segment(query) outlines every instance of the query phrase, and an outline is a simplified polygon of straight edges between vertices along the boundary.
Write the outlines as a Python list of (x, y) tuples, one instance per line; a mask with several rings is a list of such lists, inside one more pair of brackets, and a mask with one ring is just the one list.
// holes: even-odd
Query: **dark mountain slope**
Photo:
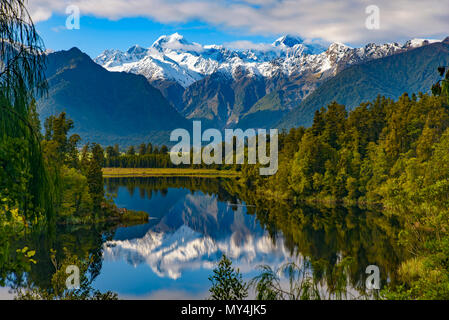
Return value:
[(242, 118), (236, 126), (243, 129), (254, 128), (272, 128), (282, 117), (284, 115), (288, 112), (288, 103), (283, 90), (278, 90), (280, 91), (275, 91), (268, 94), (254, 104), (251, 108)]
[(437, 66), (449, 64), (449, 40), (422, 47), (402, 53), (353, 66), (346, 69), (324, 83), (293, 110), (285, 115), (275, 127), (282, 128), (289, 128), (303, 125), (310, 126), (313, 120), (314, 112), (321, 107), (325, 107), (333, 101), (346, 105), (350, 110), (363, 102), (374, 100), (379, 94), (387, 97), (396, 99), (405, 92), (409, 93), (428, 92), (432, 86), (438, 79)]
[(125, 145), (148, 141), (160, 143), (169, 141), (169, 131), (175, 128), (190, 126), (188, 121), (179, 114), (162, 95), (160, 91), (149, 84), (145, 77), (133, 74), (110, 72), (99, 66), (77, 48), (67, 51), (56, 52), (48, 56), (47, 71), (47, 76), (49, 84), (49, 96), (38, 101), (38, 110), (43, 120), (50, 115), (65, 111), (75, 123), (75, 132), (79, 133), (85, 142), (94, 141), (104, 144), (121, 143)]
[(201, 80), (194, 83), (185, 90), (183, 98), (184, 102), (184, 108), (181, 113), (189, 119), (196, 119), (204, 121), (209, 125), (219, 128), (224, 128), (238, 122), (241, 116), (245, 114), (254, 104), (266, 94), (264, 79), (261, 77), (250, 77), (243, 70), (239, 70), (234, 75), (234, 80), (221, 72), (217, 72)]

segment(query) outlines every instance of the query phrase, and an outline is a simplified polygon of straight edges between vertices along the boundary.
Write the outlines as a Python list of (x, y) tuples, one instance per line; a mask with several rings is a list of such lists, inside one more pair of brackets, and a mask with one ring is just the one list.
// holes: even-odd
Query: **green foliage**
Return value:
[(149, 214), (143, 211), (125, 210), (120, 216), (120, 221), (124, 223), (148, 223)]
[[(56, 251), (52, 249), (51, 258), (55, 271), (51, 279), (51, 287), (47, 288), (41, 288), (33, 285), (29, 285), (25, 287), (20, 287), (15, 290), (16, 295), (15, 299), (20, 300), (118, 300), (117, 294), (109, 291), (104, 293), (94, 289), (92, 286), (92, 279), (89, 279), (87, 274), (90, 266), (93, 262), (90, 257), (85, 257), (84, 259), (80, 259), (75, 255), (70, 254), (66, 249), (65, 252), (66, 258), (60, 263), (56, 260)], [(66, 272), (68, 266), (75, 266), (79, 268), (80, 282), (79, 288), (75, 289), (68, 289), (66, 285), (66, 280), (68, 276)]]
[(256, 291), (256, 298), (259, 300), (311, 300), (334, 299), (361, 298), (355, 297), (348, 291), (348, 278), (349, 268), (353, 262), (353, 258), (347, 257), (335, 264), (327, 275), (328, 281), (324, 286), (320, 281), (319, 273), (325, 273), (324, 265), (323, 261), (316, 261), (313, 266), (309, 261), (305, 261), (301, 266), (295, 263), (286, 263), (275, 270), (270, 267), (265, 265), (260, 267), (261, 273), (253, 279), (250, 284)]
[(32, 195), (28, 192), (29, 182), (31, 178), (30, 168), (26, 161), (22, 156), (22, 154), (26, 153), (28, 148), (27, 142), (19, 138), (11, 138), (5, 137), (3, 141), (0, 145), (0, 167), (2, 168), (0, 171), (0, 214), (6, 214), (6, 218), (11, 218), (11, 210), (17, 209), (22, 213), (32, 202)]
[[(46, 85), (44, 72), (45, 64), (44, 46), (34, 26), (23, 0), (5, 0), (0, 3), (0, 56), (2, 60), (2, 69), (0, 73), (0, 146), (4, 155), (7, 150), (19, 140), (23, 141), (19, 147), (20, 159), (15, 156), (16, 164), (9, 164), (10, 159), (3, 159), (8, 172), (1, 172), (5, 168), (0, 166), (0, 175), (7, 175), (10, 179), (2, 180), (0, 193), (8, 193), (8, 202), (20, 210), (20, 214), (27, 219), (35, 220), (45, 214), (50, 221), (53, 214), (53, 212), (50, 182), (44, 165), (40, 143), (40, 135), (35, 114), (35, 96), (39, 97), (46, 92)], [(19, 188), (26, 187), (26, 195), (19, 195), (11, 189), (17, 189), (12, 180), (17, 176)]]
[[(12, 271), (13, 271), (16, 277), (20, 278), (27, 272), (31, 271), (31, 266), (37, 263), (37, 262), (34, 258), (36, 252), (33, 250), (31, 250), (26, 246), (20, 249), (13, 250), (9, 245), (3, 246), (3, 244), (0, 248), (0, 285), (5, 286), (6, 280)], [(7, 231), (11, 231), (3, 227), (0, 231), (4, 232)]]
[[(56, 218), (58, 222), (78, 224), (105, 221), (144, 221), (143, 215), (130, 215), (125, 218), (113, 203), (108, 203), (105, 199), (104, 186), (102, 168), (105, 162), (104, 149), (97, 143), (87, 144), (83, 147), (80, 155), (78, 149), (80, 138), (77, 134), (68, 137), (69, 132), (74, 126), (73, 120), (67, 118), (65, 112), (57, 116), (52, 116), (45, 121), (45, 139), (42, 143), (46, 165), (49, 171), (55, 190), (53, 191), (54, 203), (57, 213)], [(119, 155), (118, 146), (107, 148), (106, 153), (110, 156)]]
[[(255, 287), (256, 291), (256, 298), (259, 300), (321, 300), (321, 296), (318, 285), (311, 275), (309, 274), (302, 268), (293, 263), (288, 263), (278, 268), (278, 270), (274, 270), (268, 266), (260, 266), (261, 273), (251, 281), (251, 286)], [(286, 276), (288, 285), (286, 289), (282, 283), (281, 276)]]
[[(427, 298), (438, 299), (448, 295), (449, 269), (447, 262), (447, 245), (449, 237), (449, 151), (449, 106), (445, 92), (447, 83), (441, 80), (442, 86), (434, 90), (434, 96), (420, 93), (411, 97), (405, 93), (396, 101), (378, 97), (374, 102), (361, 104), (347, 115), (343, 106), (333, 103), (326, 108), (316, 112), (312, 127), (304, 131), (301, 138), (281, 145), (280, 158), (285, 158), (293, 150), (297, 150), (291, 161), (280, 162), (279, 175), (262, 179), (253, 171), (244, 167), (244, 179), (258, 181), (256, 194), (295, 201), (300, 200), (320, 202), (343, 202), (349, 204), (377, 203), (382, 204), (387, 214), (397, 216), (405, 226), (399, 241), (413, 255), (398, 269), (401, 277), (398, 283), (392, 285), (383, 293), (385, 297), (410, 298), (414, 299)], [(414, 273), (405, 271), (409, 267), (420, 270)]]
[(103, 180), (102, 167), (104, 160), (104, 155), (103, 150), (99, 144), (93, 144), (91, 149), (92, 153), (92, 157), (90, 161), (87, 173), (87, 181), (89, 190), (93, 203), (93, 209), (94, 213), (99, 214), (101, 211), (101, 205), (104, 199), (104, 184)]
[(212, 282), (212, 286), (209, 290), (211, 294), (210, 299), (215, 300), (242, 300), (248, 296), (248, 285), (242, 280), (242, 276), (237, 268), (236, 271), (232, 266), (232, 262), (224, 255), (223, 255), (217, 266), (213, 271), (213, 275), (208, 279)]
[[(360, 202), (381, 202), (389, 191), (388, 186), (394, 186), (406, 167), (406, 163), (415, 158), (421, 166), (428, 168), (426, 161), (432, 158), (434, 147), (449, 126), (449, 109), (442, 97), (436, 97), (420, 94), (418, 98), (404, 95), (396, 102), (380, 97), (370, 103), (362, 104), (347, 115), (344, 107), (335, 103), (316, 113), (313, 126), (305, 131), (295, 139), (290, 139), (295, 133), (295, 129), (288, 134), (282, 133), (279, 140), (285, 139), (280, 145), (279, 175), (263, 179), (263, 192), (272, 193), (276, 188), (280, 197), (289, 197), (341, 200), (349, 203)], [(243, 174), (246, 180), (260, 180), (255, 171), (248, 167), (243, 167)]]
[(132, 156), (136, 154), (135, 148), (134, 146), (130, 146), (127, 151), (126, 154), (130, 156)]
[(147, 145), (143, 143), (137, 148), (138, 152), (137, 154), (135, 146), (129, 146), (125, 154), (120, 154), (118, 151), (119, 148), (117, 144), (115, 147), (109, 146), (106, 149), (106, 158), (104, 162), (105, 167), (135, 168), (168, 168), (175, 167), (170, 159), (169, 151), (167, 146), (162, 145), (160, 151), (158, 147), (154, 147), (151, 143)]
[(91, 195), (89, 192), (89, 188), (87, 178), (74, 168), (64, 167), (62, 171), (62, 182), (61, 186), (63, 191), (62, 200), (62, 205), (59, 217), (67, 221), (86, 218), (90, 215), (93, 207)]
[[(432, 87), (432, 91), (433, 95), (445, 97), (447, 100), (448, 105), (449, 103), (449, 67), (439, 67), (438, 70), (442, 79)], [(447, 73), (446, 71), (447, 68)]]

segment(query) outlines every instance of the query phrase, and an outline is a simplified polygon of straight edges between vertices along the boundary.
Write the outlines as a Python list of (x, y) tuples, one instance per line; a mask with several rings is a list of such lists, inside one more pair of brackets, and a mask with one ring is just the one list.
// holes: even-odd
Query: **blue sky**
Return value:
[[(109, 48), (126, 49), (135, 44), (149, 46), (161, 35), (177, 32), (185, 36), (188, 40), (202, 44), (224, 44), (245, 39), (249, 45), (271, 42), (280, 36), (287, 34), (299, 35), (306, 40), (319, 40), (325, 43), (340, 42), (353, 46), (362, 46), (368, 43), (404, 42), (413, 38), (444, 39), (449, 33), (449, 0), (347, 0), (343, 1), (327, 0), (29, 0), (29, 10), (48, 48), (56, 50), (67, 49), (76, 46), (90, 55), (95, 56), (105, 49)], [(69, 6), (74, 6), (80, 10), (81, 26), (80, 30), (68, 30), (64, 27), (68, 15), (66, 11)], [(378, 28), (367, 28), (367, 21), (372, 18), (372, 13), (367, 9), (373, 6), (377, 9)]]
[(177, 32), (181, 34), (189, 41), (204, 44), (223, 44), (230, 43), (244, 39), (256, 43), (271, 43), (279, 36), (275, 35), (265, 36), (250, 34), (246, 34), (241, 30), (222, 30), (212, 25), (199, 21), (193, 21), (186, 23), (181, 23), (165, 24), (156, 22), (146, 18), (125, 18), (114, 21), (104, 18), (98, 18), (91, 16), (82, 16), (80, 20), (80, 29), (68, 30), (65, 26), (67, 16), (61, 15), (53, 15), (50, 19), (36, 23), (39, 33), (44, 40), (47, 49), (58, 50), (66, 50), (76, 46), (92, 57), (97, 57), (104, 49), (116, 49), (125, 50), (136, 44), (146, 47), (149, 47), (159, 36), (171, 34)]

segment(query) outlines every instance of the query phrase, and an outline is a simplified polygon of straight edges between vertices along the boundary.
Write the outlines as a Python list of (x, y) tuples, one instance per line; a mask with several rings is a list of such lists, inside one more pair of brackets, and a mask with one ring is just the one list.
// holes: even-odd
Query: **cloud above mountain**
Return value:
[[(185, 0), (76, 0), (69, 1), (52, 0), (32, 0), (30, 4), (30, 10), (35, 21), (47, 20), (53, 13), (64, 14), (68, 4), (78, 6), (83, 14), (114, 20), (133, 17), (145, 17), (163, 23), (183, 23), (197, 20), (226, 29), (242, 30), (248, 34), (269, 35), (292, 33), (307, 39), (322, 39), (330, 42), (365, 43), (369, 41), (391, 41), (405, 38), (439, 36), (444, 35), (449, 29), (449, 0), (430, 0), (426, 1), (416, 0), (376, 0), (372, 1), (360, 0), (335, 1), (331, 0)], [(366, 26), (367, 15), (366, 8), (370, 5), (376, 5), (380, 10), (380, 30), (369, 30)]]
[(250, 50), (267, 51), (274, 50), (273, 46), (272, 44), (264, 43), (255, 43), (250, 41), (244, 40), (238, 40), (240, 41), (236, 41), (224, 43), (224, 46), (231, 49), (238, 50)]

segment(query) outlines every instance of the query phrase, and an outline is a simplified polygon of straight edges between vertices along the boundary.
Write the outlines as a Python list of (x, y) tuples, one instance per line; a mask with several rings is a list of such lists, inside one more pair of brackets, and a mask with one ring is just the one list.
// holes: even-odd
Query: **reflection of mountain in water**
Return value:
[(127, 239), (122, 238), (104, 243), (104, 259), (109, 260), (118, 260), (125, 259), (131, 264), (135, 265), (143, 263), (148, 264), (155, 273), (162, 277), (179, 278), (183, 271), (204, 268), (212, 268), (214, 264), (222, 254), (228, 255), (236, 266), (244, 273), (253, 270), (259, 264), (279, 265), (288, 260), (290, 255), (284, 247), (282, 239), (277, 239), (276, 244), (257, 222), (254, 216), (246, 214), (246, 207), (233, 208), (226, 203), (219, 201), (216, 195), (206, 195), (201, 192), (183, 195), (158, 222), (147, 226), (149, 229), (143, 237), (136, 238), (131, 236)]

